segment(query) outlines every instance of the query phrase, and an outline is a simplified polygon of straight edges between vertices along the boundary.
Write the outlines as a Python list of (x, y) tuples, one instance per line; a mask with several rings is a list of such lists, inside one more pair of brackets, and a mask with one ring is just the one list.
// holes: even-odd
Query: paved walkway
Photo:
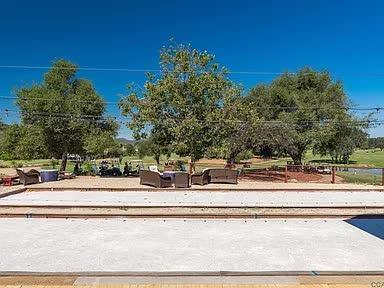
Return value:
[(309, 192), (279, 191), (269, 192), (265, 191), (251, 192), (244, 191), (228, 192), (209, 191), (204, 192), (188, 191), (179, 191), (167, 192), (168, 191), (156, 192), (90, 192), (68, 191), (42, 192), (25, 192), (0, 198), (0, 206), (7, 205), (25, 205), (32, 206), (36, 205), (53, 206), (132, 206), (177, 206), (181, 207), (188, 206), (222, 207), (314, 207), (318, 206), (325, 207), (346, 207), (355, 206), (365, 207), (369, 206), (384, 207), (384, 192), (371, 191), (370, 193), (365, 192), (353, 191), (345, 192), (336, 190), (332, 191)]
[(0, 219), (0, 271), (55, 272), (85, 272), (96, 271), (124, 272), (128, 271), (141, 272), (202, 271), (206, 272), (229, 271), (253, 272), (258, 271), (384, 271), (384, 220), (352, 220), (348, 221), (330, 220), (220, 220), (122, 219), (71, 219)]

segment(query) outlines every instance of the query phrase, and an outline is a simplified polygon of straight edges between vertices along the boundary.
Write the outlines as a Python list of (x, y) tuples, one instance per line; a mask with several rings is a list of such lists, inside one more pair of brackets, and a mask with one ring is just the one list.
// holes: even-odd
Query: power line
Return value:
[[(14, 114), (24, 116), (30, 116), (39, 119), (50, 119), (48, 118), (75, 120), (100, 121), (104, 121), (113, 120), (118, 123), (125, 124), (129, 121), (125, 121), (114, 116), (99, 116), (83, 114), (77, 114), (54, 112), (21, 112), (16, 110), (2, 109), (0, 112), (4, 115), (9, 116), (9, 114)], [(260, 120), (256, 123), (261, 124), (279, 124), (297, 126), (306, 126), (309, 124), (320, 124), (324, 125), (336, 122), (338, 123), (351, 124), (352, 126), (369, 125), (379, 125), (384, 124), (384, 119), (376, 119), (372, 120), (359, 120), (355, 121), (347, 120), (342, 121), (328, 120), (323, 121), (315, 120), (301, 120), (296, 123), (287, 123), (283, 121), (279, 120)], [(225, 120), (221, 121), (211, 120), (207, 120), (199, 122), (206, 122), (219, 124), (232, 123), (245, 124), (249, 121), (235, 120)]]
[(20, 100), (28, 102), (29, 101), (33, 101), (52, 102), (61, 102), (66, 101), (66, 102), (85, 103), (96, 103), (115, 104), (119, 104), (119, 102), (106, 101), (94, 100), (89, 100), (65, 99), (57, 99), (37, 98), (20, 98), (12, 96), (0, 96), (0, 99), (15, 100)]
[(52, 112), (40, 112), (36, 111), (26, 112), (8, 109), (2, 109), (0, 112), (4, 115), (14, 114), (24, 116), (33, 116), (46, 117), (48, 118), (53, 117), (57, 118), (58, 117), (70, 119), (89, 119), (93, 120), (104, 119), (117, 119), (117, 117), (113, 116), (101, 116), (86, 114), (74, 114), (70, 113)]
[[(143, 73), (148, 72), (163, 72), (163, 70), (159, 69), (147, 68), (149, 69), (143, 68), (109, 68), (101, 67), (103, 68), (97, 67), (65, 67), (45, 66), (41, 66), (19, 65), (0, 65), (0, 69), (25, 69), (44, 70), (48, 69), (61, 70), (69, 70), (90, 71), (94, 71), (117, 72), (139, 72)], [(227, 70), (229, 71), (224, 71), (228, 74), (242, 74), (265, 75), (279, 75), (287, 73), (290, 74), (297, 74), (294, 72), (282, 72), (260, 71), (231, 71)], [(185, 73), (191, 73), (192, 71), (179, 71)]]
[(159, 72), (162, 70), (158, 69), (143, 69), (121, 68), (107, 68), (85, 67), (66, 67), (44, 66), (40, 66), (18, 65), (0, 65), (1, 70), (2, 69), (30, 69), (43, 70), (47, 69), (62, 70), (73, 70), (94, 71), (101, 71), (122, 72)]
[[(97, 67), (66, 67), (44, 66), (22, 65), (0, 65), (0, 69), (21, 69), (44, 70), (70, 70), (87, 71), (112, 72), (116, 72), (147, 73), (145, 72), (160, 73), (164, 71), (160, 69), (148, 68), (129, 68), (123, 67), (119, 68)], [(296, 72), (284, 71), (285, 72), (267, 71), (237, 71), (225, 70), (225, 73), (230, 74), (238, 74), (261, 75), (270, 75), (274, 76), (286, 74), (294, 75), (299, 73)], [(368, 72), (357, 72), (352, 74), (360, 75), (375, 76), (381, 77), (384, 76), (384, 73)], [(195, 71), (189, 70), (179, 72), (183, 73), (190, 73)], [(205, 72), (203, 71), (196, 71), (198, 72)]]
[[(274, 105), (276, 106), (257, 106), (253, 108), (258, 109), (266, 109), (289, 110), (296, 110), (304, 109), (322, 110), (329, 109), (329, 107), (311, 106), (300, 108), (296, 106), (280, 106)], [(57, 99), (35, 98), (30, 98), (26, 99), (21, 98), (20, 100), (28, 102), (30, 101), (53, 102), (60, 102), (60, 103), (64, 101), (76, 103), (100, 103), (100, 100), (81, 100), (71, 99), (67, 100)], [(345, 107), (334, 107), (341, 110), (364, 111), (375, 111), (380, 112), (378, 111), (384, 110), (384, 107), (359, 107), (347, 106)], [(18, 97), (10, 96), (0, 96), (0, 99), (14, 100), (18, 100)], [(103, 101), (103, 103), (113, 105), (117, 105), (121, 102), (113, 101)]]

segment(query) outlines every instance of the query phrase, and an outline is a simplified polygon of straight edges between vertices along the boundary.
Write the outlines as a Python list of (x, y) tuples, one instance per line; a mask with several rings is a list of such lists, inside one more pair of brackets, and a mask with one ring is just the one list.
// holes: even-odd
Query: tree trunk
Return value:
[(290, 155), (294, 163), (294, 165), (302, 165), (302, 158), (301, 154), (292, 154)]
[(234, 153), (233, 153), (231, 154), (230, 154), (227, 160), (227, 165), (234, 165), (236, 156), (238, 155)]
[(157, 165), (160, 165), (160, 154), (155, 154), (155, 158)]
[(195, 170), (195, 158), (192, 156), (191, 156), (189, 173), (192, 175)]
[(67, 160), (67, 153), (65, 150), (62, 155), (61, 162), (60, 171), (64, 171), (66, 170)]

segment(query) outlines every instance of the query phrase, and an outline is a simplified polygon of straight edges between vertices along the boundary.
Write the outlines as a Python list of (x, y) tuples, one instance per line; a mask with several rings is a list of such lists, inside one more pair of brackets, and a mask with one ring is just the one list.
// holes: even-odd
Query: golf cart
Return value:
[(324, 166), (318, 166), (317, 171), (319, 174), (330, 174), (332, 173), (331, 169), (328, 168)]
[(127, 177), (130, 176), (138, 177), (139, 176), (139, 172), (140, 170), (144, 170), (144, 165), (142, 160), (132, 160), (129, 162), (125, 162), (124, 170), (123, 171), (123, 175)]
[(115, 177), (123, 175), (119, 167), (119, 162), (114, 160), (103, 160), (100, 162), (99, 171), (99, 175), (103, 177), (110, 176)]

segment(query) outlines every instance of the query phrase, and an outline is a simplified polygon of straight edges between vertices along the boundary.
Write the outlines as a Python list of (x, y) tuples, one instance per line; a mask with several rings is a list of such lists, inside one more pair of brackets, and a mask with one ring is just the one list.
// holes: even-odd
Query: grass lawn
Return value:
[(345, 182), (348, 183), (363, 184), (378, 185), (382, 185), (382, 179), (381, 175), (375, 175), (363, 173), (359, 173), (355, 174), (350, 172), (337, 172), (337, 176), (338, 176), (342, 177)]
[[(384, 151), (377, 150), (371, 149), (366, 150), (357, 150), (351, 157), (350, 162), (350, 166), (358, 166), (369, 167), (384, 168)], [(305, 162), (329, 163), (332, 161), (329, 157), (325, 157), (315, 156), (309, 151), (305, 157)]]

